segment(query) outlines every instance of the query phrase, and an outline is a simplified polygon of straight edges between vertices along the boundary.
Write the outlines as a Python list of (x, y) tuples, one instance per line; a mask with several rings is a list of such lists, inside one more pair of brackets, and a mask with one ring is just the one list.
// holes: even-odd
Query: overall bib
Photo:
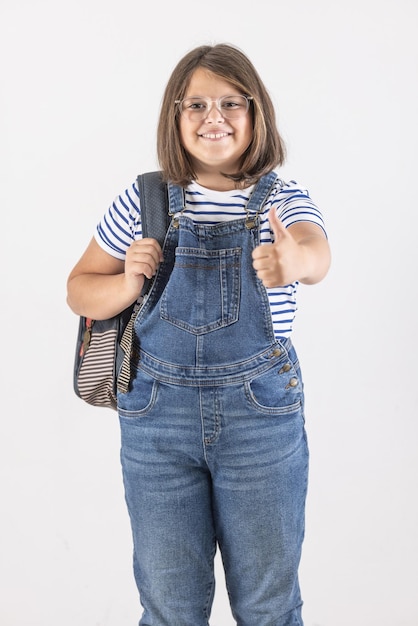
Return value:
[[(302, 377), (291, 339), (275, 339), (267, 293), (252, 267), (252, 251), (259, 243), (258, 214), (275, 178), (274, 173), (259, 180), (246, 207), (247, 218), (209, 225), (196, 223), (182, 215), (172, 220), (164, 246), (164, 261), (134, 324), (138, 353), (129, 393), (118, 395), (118, 409), (121, 426), (121, 458), (126, 498), (133, 534), (135, 576), (144, 612), (139, 623), (144, 626), (208, 626), (214, 592), (214, 558), (217, 545), (220, 549), (232, 613), (239, 626), (302, 626), (298, 570), (304, 531), (304, 515), (308, 468), (308, 451), (304, 426)], [(169, 185), (170, 213), (183, 211), (183, 189)]]

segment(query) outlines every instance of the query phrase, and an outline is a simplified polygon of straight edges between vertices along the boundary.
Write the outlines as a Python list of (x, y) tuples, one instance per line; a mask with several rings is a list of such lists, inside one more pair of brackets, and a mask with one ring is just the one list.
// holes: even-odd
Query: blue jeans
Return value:
[[(275, 339), (267, 296), (252, 267), (251, 254), (259, 239), (259, 229), (242, 219), (216, 225), (198, 225), (183, 217), (170, 227), (164, 247), (164, 260), (150, 293), (135, 322), (138, 360), (133, 363), (134, 373), (128, 394), (118, 394), (118, 409), (121, 427), (121, 456), (126, 498), (132, 526), (134, 549), (134, 571), (143, 609), (142, 626), (208, 626), (214, 591), (214, 556), (218, 545), (221, 552), (232, 613), (239, 626), (302, 626), (298, 570), (304, 533), (304, 513), (308, 471), (308, 454), (303, 415), (303, 384), (297, 356), (290, 340)], [(257, 211), (272, 182), (267, 176), (252, 193), (248, 208)], [(181, 190), (176, 187), (169, 188), (173, 214), (182, 207)]]
[(151, 626), (207, 626), (214, 592), (214, 558), (217, 542), (221, 551), (232, 612), (239, 626), (302, 626), (301, 601), (297, 574), (304, 531), (304, 508), (307, 485), (308, 457), (302, 406), (298, 400), (287, 406), (282, 406), (288, 377), (279, 371), (290, 361), (286, 359), (252, 381), (234, 385), (207, 387), (180, 386), (160, 382), (140, 370), (135, 380), (136, 410), (120, 410), (122, 441), (122, 461), (126, 498), (131, 519), (134, 543), (134, 571), (144, 611), (140, 624)]

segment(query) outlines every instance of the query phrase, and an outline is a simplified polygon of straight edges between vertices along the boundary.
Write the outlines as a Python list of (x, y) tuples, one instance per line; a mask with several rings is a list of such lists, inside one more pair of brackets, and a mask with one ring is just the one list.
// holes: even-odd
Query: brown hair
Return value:
[(270, 97), (257, 71), (249, 59), (238, 48), (228, 44), (218, 44), (213, 46), (205, 45), (196, 48), (187, 53), (177, 64), (170, 77), (163, 96), (157, 132), (157, 155), (164, 179), (183, 186), (189, 184), (196, 176), (190, 159), (180, 140), (179, 125), (179, 111), (175, 101), (183, 98), (193, 73), (198, 68), (204, 68), (230, 83), (244, 94), (252, 97), (250, 108), (253, 124), (253, 138), (248, 148), (243, 155), (239, 171), (232, 175), (224, 175), (234, 180), (238, 186), (245, 186), (254, 183), (263, 175), (285, 162), (285, 146), (276, 126), (275, 111)]

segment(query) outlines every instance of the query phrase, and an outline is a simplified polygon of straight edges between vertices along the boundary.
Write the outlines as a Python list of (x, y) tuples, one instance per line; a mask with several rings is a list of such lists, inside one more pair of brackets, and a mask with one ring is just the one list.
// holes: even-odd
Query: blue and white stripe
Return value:
[[(97, 226), (95, 237), (98, 244), (109, 254), (123, 261), (127, 250), (133, 240), (141, 239), (142, 233), (140, 211), (140, 201), (138, 187), (136, 181), (115, 199)], [(325, 230), (322, 214), (312, 201), (307, 190), (294, 181), (286, 182), (278, 178), (260, 215), (260, 243), (273, 243), (268, 220), (268, 211), (273, 205), (286, 228), (298, 222), (313, 222)], [(222, 191), (212, 191), (193, 182), (185, 191), (185, 207), (183, 214), (200, 223), (211, 224), (246, 217), (245, 208), (253, 187), (242, 190)], [(275, 333), (278, 338), (287, 337), (291, 334), (297, 307), (296, 297), (298, 282), (286, 286), (267, 290)]]

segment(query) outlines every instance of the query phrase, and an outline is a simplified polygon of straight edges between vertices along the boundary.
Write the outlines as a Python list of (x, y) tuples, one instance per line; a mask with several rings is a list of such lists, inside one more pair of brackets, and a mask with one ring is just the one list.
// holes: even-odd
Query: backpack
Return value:
[[(117, 391), (124, 393), (128, 391), (130, 380), (130, 365), (134, 334), (133, 330), (135, 317), (145, 294), (149, 291), (152, 281), (147, 280), (137, 301), (115, 316), (106, 320), (95, 320), (81, 316), (79, 319), (73, 373), (73, 386), (76, 395), (90, 405), (117, 409)], [(167, 184), (162, 181), (160, 171), (142, 173), (137, 178), (141, 208), (142, 236), (155, 238), (162, 248), (170, 219), (168, 205)]]

